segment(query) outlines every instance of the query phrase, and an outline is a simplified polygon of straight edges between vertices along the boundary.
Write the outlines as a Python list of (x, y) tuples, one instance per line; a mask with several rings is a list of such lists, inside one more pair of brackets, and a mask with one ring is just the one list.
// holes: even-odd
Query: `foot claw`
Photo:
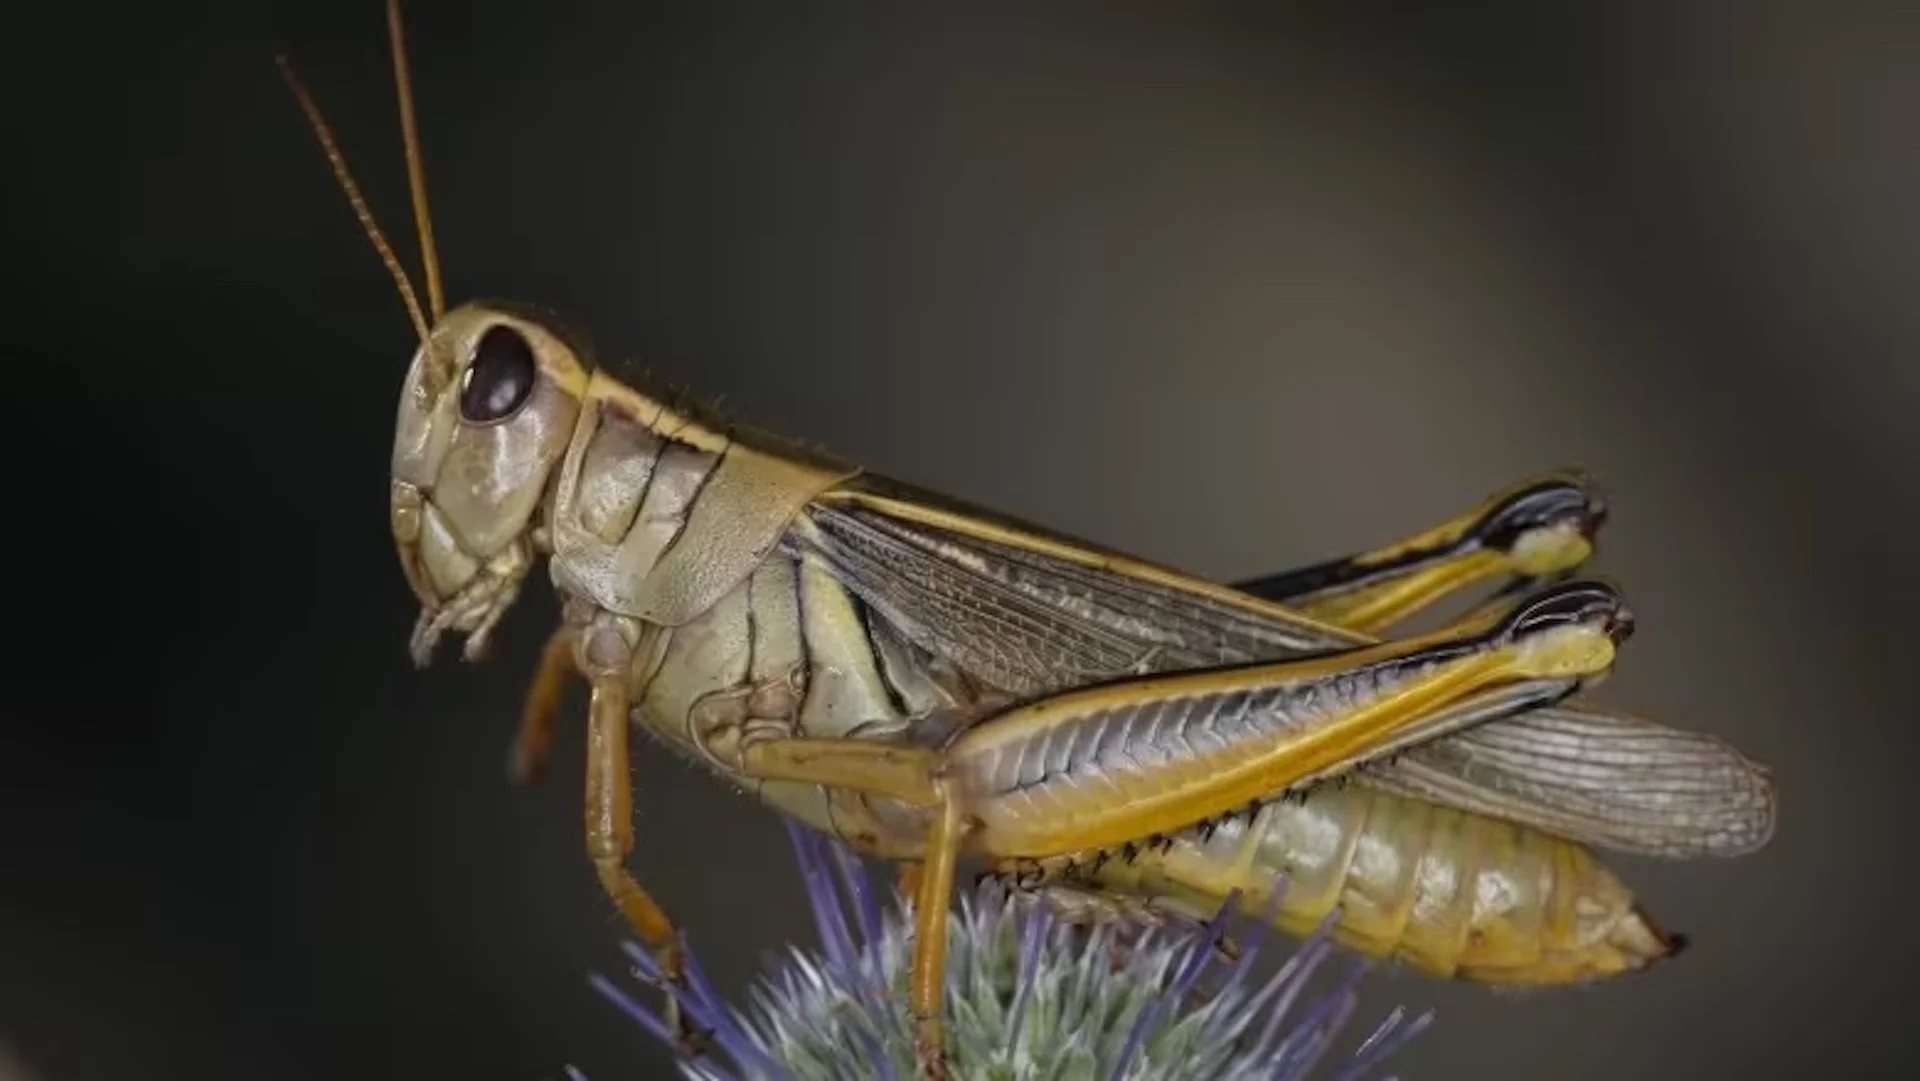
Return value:
[(702, 1058), (712, 1046), (712, 1033), (693, 1022), (681, 1007), (681, 997), (691, 994), (691, 985), (685, 974), (684, 956), (679, 945), (675, 944), (656, 951), (656, 959), (669, 985), (665, 1014), (666, 1024), (672, 1033), (676, 1057), (690, 1061)]
[(676, 1057), (689, 1061), (697, 1060), (705, 1057), (712, 1045), (712, 1033), (693, 1024), (681, 1015), (671, 1019), (674, 1032), (674, 1048)]
[(916, 1054), (919, 1076), (925, 1081), (947, 1081), (949, 1073), (944, 1044), (937, 1032), (928, 1032), (924, 1026), (916, 1042)]

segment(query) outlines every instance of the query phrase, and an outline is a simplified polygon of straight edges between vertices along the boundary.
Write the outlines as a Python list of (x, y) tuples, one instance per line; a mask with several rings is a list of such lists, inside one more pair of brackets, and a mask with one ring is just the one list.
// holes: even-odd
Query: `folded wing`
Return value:
[[(1025, 698), (1124, 676), (1285, 658), (1365, 646), (1376, 640), (1221, 585), (870, 475), (812, 505), (787, 542), (826, 561), (861, 599), (904, 638), (1010, 698)], [(1556, 704), (1545, 696), (1432, 729), (1436, 734), (1354, 774), (1358, 783), (1528, 825), (1607, 849), (1662, 858), (1738, 855), (1765, 844), (1773, 830), (1775, 799), (1768, 771), (1717, 739), (1574, 701)]]

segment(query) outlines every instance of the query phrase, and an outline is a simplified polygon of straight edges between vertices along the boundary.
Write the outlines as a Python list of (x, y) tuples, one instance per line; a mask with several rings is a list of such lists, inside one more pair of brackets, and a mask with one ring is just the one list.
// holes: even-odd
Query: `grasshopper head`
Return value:
[(455, 308), (439, 319), (412, 359), (399, 404), (391, 468), (390, 523), (403, 571), (423, 607), (410, 644), (416, 664), (426, 665), (441, 634), (448, 629), (466, 633), (465, 654), (470, 661), (483, 654), (489, 632), (515, 599), (522, 581), (546, 542), (541, 511), (550, 480), (565, 453), (588, 379), (586, 352), (570, 343), (554, 323), (508, 303), (478, 302)]
[(587, 384), (590, 350), (573, 343), (554, 320), (524, 307), (502, 302), (474, 302), (446, 311), (434, 244), (397, 0), (389, 0), (387, 13), (415, 219), (425, 271), (425, 305), (366, 204), (321, 111), (284, 56), (276, 59), (281, 73), (318, 140), (339, 185), (396, 284), (421, 343), (411, 362), (399, 406), (391, 468), (390, 523), (404, 573), (423, 607), (410, 644), (417, 665), (427, 664), (440, 635), (450, 629), (466, 634), (466, 659), (482, 656), (491, 630), (513, 602), (534, 558), (547, 544), (539, 513), (549, 479), (564, 456)]

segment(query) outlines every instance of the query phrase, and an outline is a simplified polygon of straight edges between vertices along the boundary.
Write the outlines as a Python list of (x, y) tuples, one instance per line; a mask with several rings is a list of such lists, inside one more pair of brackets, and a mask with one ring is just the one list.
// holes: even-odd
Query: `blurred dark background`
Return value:
[[(1390, 975), (1371, 980), (1360, 1023), (1402, 1001), (1440, 1014), (1400, 1064), (1414, 1078), (1911, 1076), (1914, 564), (1920, 285), (1920, 21), (1898, 5), (1260, 5), (1181, 12), (804, 6), (412, 3), (407, 11), (428, 169), (450, 292), (550, 303), (592, 328), (605, 353), (718, 396), (744, 419), (823, 443), (872, 467), (1216, 577), (1246, 576), (1397, 538), (1528, 472), (1572, 463), (1593, 469), (1614, 499), (1599, 568), (1624, 582), (1641, 623), (1605, 698), (1729, 738), (1777, 769), (1784, 815), (1772, 849), (1735, 863), (1622, 866), (1694, 950), (1642, 980), (1517, 999)], [(414, 610), (386, 538), (385, 461), (411, 330), (270, 62), (290, 50), (405, 258), (414, 254), (380, 3), (58, 6), (10, 15), (5, 113), (13, 646), (0, 748), (0, 1051), (46, 1081), (134, 1078), (550, 1078), (572, 1062), (597, 1080), (668, 1076), (662, 1050), (587, 990), (585, 972), (618, 970), (617, 925), (582, 855), (578, 724), (566, 731), (547, 787), (515, 791), (501, 769), (525, 679), (554, 609), (543, 584), (510, 620), (493, 663), (412, 671), (403, 645)], [(740, 988), (766, 948), (811, 935), (777, 821), (650, 747), (640, 758), (635, 868), (682, 917), (715, 978)]]

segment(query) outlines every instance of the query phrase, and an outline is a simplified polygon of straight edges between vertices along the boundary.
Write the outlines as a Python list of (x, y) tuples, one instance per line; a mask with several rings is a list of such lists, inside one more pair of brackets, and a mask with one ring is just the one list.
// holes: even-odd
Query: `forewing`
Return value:
[[(995, 661), (1017, 693), (1040, 693), (1117, 675), (1269, 660), (1372, 644), (1372, 639), (1206, 581), (880, 478), (864, 476), (853, 487), (810, 506), (800, 541), (817, 549), (847, 575), (850, 586), (904, 625), (917, 626), (927, 647), (975, 654), (1042, 649), (1039, 659)], [(1014, 636), (1004, 647), (984, 647), (981, 639)]]
[[(1371, 644), (1375, 639), (1294, 613), (1280, 604), (870, 475), (811, 506), (791, 541), (824, 557), (854, 592), (915, 644), (1011, 697), (1023, 698), (1131, 675), (1274, 660)], [(1420, 729), (1421, 742), (1399, 748), (1399, 758), (1369, 763), (1355, 781), (1539, 828), (1617, 851), (1664, 857), (1737, 854), (1766, 843), (1774, 822), (1774, 793), (1766, 771), (1717, 739), (1575, 702), (1535, 708), (1516, 695), (1513, 708), (1486, 707)]]
[(969, 566), (964, 549), (935, 549), (869, 513), (828, 508), (814, 512), (808, 544), (859, 598), (919, 647), (953, 662), (969, 676), (1007, 694), (1021, 697), (1102, 679), (1142, 663), (1150, 648), (1068, 608), (1026, 595)]

